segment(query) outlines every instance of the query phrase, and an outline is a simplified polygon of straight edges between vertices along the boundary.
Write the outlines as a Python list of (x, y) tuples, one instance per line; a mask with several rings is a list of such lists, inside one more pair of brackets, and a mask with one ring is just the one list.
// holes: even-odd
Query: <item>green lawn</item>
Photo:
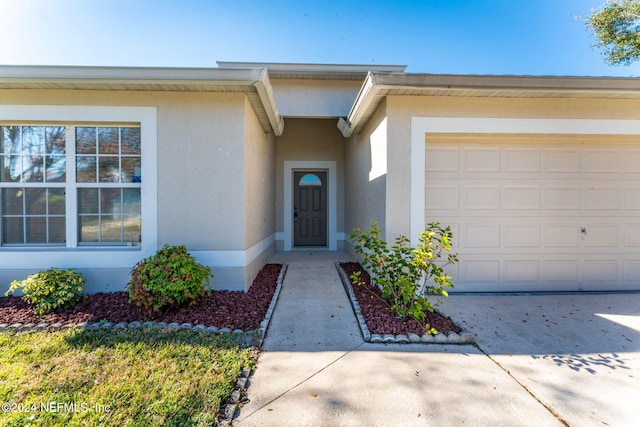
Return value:
[(250, 350), (238, 347), (228, 335), (205, 334), (191, 331), (163, 331), (147, 329), (84, 331), (72, 329), (62, 331), (0, 332), (0, 406), (0, 426), (112, 426), (212, 425), (223, 402), (230, 395), (243, 366), (253, 366), (254, 361)]

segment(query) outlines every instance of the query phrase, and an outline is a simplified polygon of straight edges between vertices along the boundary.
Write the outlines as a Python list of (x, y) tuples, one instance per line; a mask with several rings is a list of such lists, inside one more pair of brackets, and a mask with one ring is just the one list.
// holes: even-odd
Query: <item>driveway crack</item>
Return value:
[(559, 414), (550, 406), (543, 401), (528, 388), (525, 384), (520, 381), (512, 374), (511, 374), (510, 370), (501, 365), (497, 360), (492, 357), (490, 353), (481, 348), (479, 344), (475, 343), (475, 347), (481, 352), (504, 372), (533, 398), (549, 412), (560, 422), (565, 426), (570, 427), (570, 424)]

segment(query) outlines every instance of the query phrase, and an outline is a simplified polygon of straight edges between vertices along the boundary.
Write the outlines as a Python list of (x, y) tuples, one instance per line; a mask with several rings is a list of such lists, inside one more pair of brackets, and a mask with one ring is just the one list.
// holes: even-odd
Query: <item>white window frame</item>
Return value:
[[(0, 268), (48, 268), (52, 266), (80, 268), (130, 268), (141, 258), (153, 254), (157, 249), (158, 244), (157, 229), (157, 109), (153, 107), (91, 106), (58, 106), (0, 105), (0, 121), (21, 124), (25, 122), (53, 122), (74, 125), (80, 122), (95, 124), (106, 123), (135, 123), (141, 126), (141, 167), (143, 174), (141, 185), (141, 246), (79, 246), (77, 232), (77, 215), (71, 215), (67, 222), (68, 229), (66, 247), (52, 246), (30, 247), (0, 247)], [(67, 168), (67, 180), (72, 179), (75, 183), (75, 141), (70, 141), (68, 136), (67, 141), (67, 153), (73, 153), (73, 163)], [(74, 204), (77, 200), (76, 190), (66, 195), (67, 215), (76, 211)], [(73, 174), (68, 173), (71, 165)]]

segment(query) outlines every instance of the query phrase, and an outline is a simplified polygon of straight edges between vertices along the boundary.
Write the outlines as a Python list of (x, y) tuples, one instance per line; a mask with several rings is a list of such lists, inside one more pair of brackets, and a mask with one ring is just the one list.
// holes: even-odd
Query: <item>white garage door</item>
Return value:
[(437, 221), (452, 226), (461, 263), (452, 271), (456, 291), (508, 291), (618, 290), (640, 289), (640, 141), (627, 138), (605, 136), (584, 138), (571, 136), (467, 135), (426, 138), (426, 223)]

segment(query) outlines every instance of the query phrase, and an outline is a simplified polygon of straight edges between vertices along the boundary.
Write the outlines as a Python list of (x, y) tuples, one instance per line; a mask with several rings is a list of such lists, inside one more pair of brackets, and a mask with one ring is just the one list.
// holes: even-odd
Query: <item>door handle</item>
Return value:
[(297, 207), (294, 207), (294, 214), (293, 218), (294, 222), (297, 222), (298, 220), (298, 216)]

